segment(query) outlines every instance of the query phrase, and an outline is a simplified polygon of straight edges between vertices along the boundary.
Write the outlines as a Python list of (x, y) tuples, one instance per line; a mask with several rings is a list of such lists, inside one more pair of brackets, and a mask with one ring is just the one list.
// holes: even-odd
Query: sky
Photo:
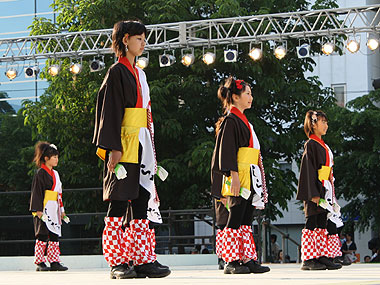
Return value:
[[(38, 15), (36, 16), (54, 19), (53, 8), (49, 6), (53, 4), (53, 0), (0, 0), (0, 39), (11, 38), (18, 38), (28, 36), (29, 34), (28, 28), (32, 23), (34, 16), (35, 10), (39, 13), (44, 13), (48, 12), (49, 14)], [(11, 82), (5, 75), (7, 64), (3, 62), (4, 63), (0, 63), (0, 91), (6, 92), (11, 99), (17, 99), (7, 101), (17, 109), (23, 102), (16, 98), (29, 97), (35, 97), (35, 80), (32, 78), (25, 78), (24, 71), (24, 67), (35, 64), (31, 62), (16, 62), (12, 64), (19, 72), (19, 76)], [(40, 96), (48, 86), (47, 82), (42, 81), (38, 78), (37, 83), (37, 95)], [(44, 66), (44, 59), (38, 64), (41, 70)], [(1, 46), (0, 49), (5, 47)], [(0, 54), (2, 54), (1, 49)]]

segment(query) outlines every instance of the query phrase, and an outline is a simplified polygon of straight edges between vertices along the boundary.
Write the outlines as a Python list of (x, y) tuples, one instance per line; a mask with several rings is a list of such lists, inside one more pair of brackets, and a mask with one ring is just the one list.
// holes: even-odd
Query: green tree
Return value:
[[(0, 101), (0, 114), (7, 114), (5, 113), (12, 114), (10, 113), (14, 114), (15, 112), (12, 106), (6, 101)], [(8, 97), (7, 93), (0, 91), (0, 99), (4, 99), (8, 98)]]
[(330, 122), (329, 138), (332, 142), (332, 148), (337, 155), (335, 157), (334, 175), (336, 178), (336, 194), (341, 197), (350, 202), (343, 209), (344, 215), (347, 219), (348, 226), (356, 226), (362, 231), (370, 227), (376, 230), (380, 230), (380, 173), (378, 169), (380, 158), (380, 91), (378, 90), (348, 102), (347, 108), (334, 107), (330, 115)]
[[(259, 62), (253, 62), (247, 55), (249, 46), (243, 43), (239, 48), (239, 59), (237, 63), (224, 63), (222, 56), (224, 47), (217, 47), (217, 59), (214, 65), (206, 66), (201, 60), (201, 49), (195, 49), (196, 62), (188, 68), (177, 63), (169, 68), (160, 68), (156, 60), (152, 60), (146, 71), (151, 90), (151, 95), (156, 132), (156, 138), (158, 161), (171, 173), (164, 183), (157, 182), (163, 208), (188, 208), (210, 206), (210, 163), (215, 139), (213, 127), (218, 118), (222, 115), (216, 92), (221, 80), (231, 74), (251, 84), (254, 98), (253, 108), (247, 112), (248, 118), (252, 121), (261, 143), (270, 194), (270, 205), (267, 209), (267, 215), (272, 219), (281, 214), (278, 205), (284, 210), (294, 192), (295, 174), (280, 169), (279, 160), (290, 161), (298, 157), (304, 138), (301, 128), (304, 114), (310, 108), (324, 108), (334, 103), (328, 91), (322, 89), (317, 78), (305, 78), (304, 72), (312, 70), (314, 63), (312, 59), (297, 59), (294, 53), (279, 62), (272, 54), (269, 45), (265, 43), (265, 58)], [(74, 77), (67, 71), (69, 59), (62, 61), (63, 72), (57, 77), (51, 78), (42, 73), (50, 82), (50, 86), (39, 102), (28, 102), (25, 106), (26, 122), (34, 128), (34, 138), (50, 140), (58, 145), (62, 151), (60, 166), (63, 181), (73, 187), (95, 185), (100, 185), (100, 164), (94, 154), (94, 147), (90, 143), (92, 135), (96, 94), (105, 72), (91, 74), (86, 66), (80, 75)], [(60, 13), (55, 26), (51, 21), (41, 18), (34, 22), (32, 31), (34, 35), (54, 32), (86, 30), (109, 28), (118, 20), (138, 17), (148, 24), (153, 24), (176, 21), (205, 19), (302, 10), (307, 9), (308, 2), (303, 0), (293, 1), (269, 0), (254, 1), (242, 0), (188, 0), (100, 1), (56, 0), (56, 8)], [(329, 8), (335, 5), (333, 1), (317, 1), (318, 8)], [(289, 40), (288, 46), (290, 53), (294, 52), (299, 40)], [(113, 56), (106, 56), (107, 67), (113, 62)], [(160, 52), (150, 52), (150, 58), (157, 59)], [(320, 52), (314, 39), (312, 43), (314, 52)]]

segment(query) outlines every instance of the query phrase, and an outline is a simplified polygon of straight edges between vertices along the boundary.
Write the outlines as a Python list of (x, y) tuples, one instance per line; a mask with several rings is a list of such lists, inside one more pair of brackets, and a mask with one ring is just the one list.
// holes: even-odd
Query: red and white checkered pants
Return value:
[(151, 246), (150, 258), (150, 262), (153, 262), (157, 259), (155, 251), (156, 245), (155, 233), (155, 229), (153, 228), (154, 229), (150, 229), (149, 241)]
[(156, 255), (154, 251), (155, 245), (155, 236), (149, 228), (149, 220), (143, 219), (135, 219), (130, 221), (130, 230), (131, 232), (130, 237), (130, 241), (131, 249), (130, 256), (133, 261), (134, 265), (138, 265), (155, 262), (156, 258)]
[(242, 255), (242, 260), (243, 262), (247, 262), (251, 260), (257, 260), (257, 256), (255, 244), (253, 237), (252, 227), (247, 225), (241, 225), (240, 228), (242, 236), (242, 246), (243, 250)]
[(50, 263), (55, 262), (60, 262), (60, 253), (59, 242), (50, 241), (48, 242), (47, 255), (47, 259)]
[(327, 235), (327, 243), (328, 253), (328, 257), (334, 258), (340, 256), (342, 256), (341, 247), (341, 243), (338, 234), (334, 234), (336, 235)]
[(222, 258), (222, 251), (223, 237), (224, 231), (219, 229), (217, 229), (215, 244), (215, 251), (218, 258)]
[(241, 260), (242, 258), (243, 247), (242, 242), (242, 234), (240, 230), (240, 229), (225, 228), (223, 232), (224, 232), (222, 242), (222, 258), (226, 263), (231, 262), (237, 260)]
[(129, 235), (127, 230), (125, 234), (122, 229), (123, 217), (105, 217), (104, 222), (105, 220), (105, 227), (103, 231), (103, 235), (102, 239), (103, 245), (103, 254), (106, 260), (110, 267), (120, 265), (128, 262), (128, 257), (127, 252), (128, 246), (127, 239), (126, 235)]
[(35, 244), (35, 248), (34, 255), (35, 256), (34, 261), (35, 264), (38, 264), (42, 262), (46, 262), (45, 257), (45, 251), (47, 243), (48, 242), (41, 241), (37, 239)]
[(307, 261), (306, 260), (318, 258), (320, 256), (316, 246), (315, 234), (314, 231), (308, 229), (304, 229), (302, 230), (301, 243), (301, 257), (303, 261)]
[(315, 228), (314, 230), (316, 243), (317, 251), (319, 252), (319, 256), (325, 256), (327, 257), (329, 253), (327, 242), (327, 229)]

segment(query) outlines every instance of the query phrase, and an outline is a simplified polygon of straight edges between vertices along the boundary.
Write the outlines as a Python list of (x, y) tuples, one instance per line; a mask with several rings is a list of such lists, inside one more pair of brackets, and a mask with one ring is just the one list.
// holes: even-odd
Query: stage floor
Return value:
[(15, 284), (62, 285), (80, 285), (89, 284), (93, 285), (120, 284), (153, 284), (157, 285), (162, 284), (178, 284), (182, 285), (191, 284), (199, 285), (204, 284), (233, 284), (237, 285), (248, 284), (292, 284), (290, 285), (302, 284), (306, 285), (313, 284), (380, 284), (380, 264), (354, 264), (339, 270), (325, 271), (300, 271), (300, 264), (270, 264), (271, 270), (269, 273), (261, 274), (237, 275), (224, 275), (222, 271), (218, 270), (216, 265), (190, 266), (172, 266), (172, 274), (165, 278), (159, 279), (141, 279), (111, 280), (109, 277), (109, 270), (104, 268), (83, 270), (75, 269), (64, 272), (46, 272), (24, 271), (0, 271), (0, 284), (9, 285)]

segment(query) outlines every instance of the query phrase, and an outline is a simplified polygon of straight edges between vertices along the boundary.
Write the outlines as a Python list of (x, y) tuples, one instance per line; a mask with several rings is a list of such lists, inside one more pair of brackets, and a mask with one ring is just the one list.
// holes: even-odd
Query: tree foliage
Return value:
[(378, 169), (380, 158), (380, 91), (378, 90), (348, 102), (347, 108), (334, 107), (329, 116), (331, 117), (330, 122), (329, 138), (337, 155), (335, 157), (334, 175), (336, 178), (336, 192), (338, 196), (342, 197), (349, 202), (343, 209), (349, 226), (357, 226), (361, 231), (371, 227), (376, 230), (380, 230), (380, 173)]
[[(222, 80), (231, 74), (251, 84), (254, 100), (252, 108), (246, 112), (249, 120), (253, 123), (261, 143), (270, 194), (270, 205), (265, 212), (272, 219), (281, 214), (279, 208), (285, 209), (294, 192), (295, 174), (280, 168), (280, 161), (289, 162), (298, 157), (304, 138), (301, 128), (305, 112), (310, 108), (326, 108), (334, 103), (328, 91), (321, 89), (321, 85), (317, 78), (305, 78), (304, 72), (313, 70), (313, 59), (298, 59), (294, 52), (299, 40), (288, 40), (289, 56), (280, 61), (273, 56), (268, 42), (264, 46), (265, 57), (259, 62), (253, 62), (248, 56), (249, 44), (239, 45), (238, 63), (225, 63), (222, 56), (224, 47), (217, 47), (217, 59), (214, 65), (207, 66), (201, 61), (202, 49), (195, 49), (196, 62), (188, 68), (178, 63), (168, 68), (160, 68), (157, 61), (160, 51), (150, 53), (151, 62), (146, 71), (151, 90), (151, 95), (156, 134), (157, 160), (171, 173), (166, 182), (157, 182), (162, 208), (189, 208), (210, 206), (210, 163), (215, 139), (213, 129), (215, 123), (222, 114), (221, 107), (216, 97), (216, 91)], [(25, 122), (32, 127), (34, 139), (44, 139), (56, 143), (61, 150), (60, 171), (64, 185), (72, 187), (100, 185), (100, 163), (94, 154), (95, 148), (90, 142), (92, 136), (96, 95), (106, 71), (91, 74), (85, 63), (81, 74), (74, 77), (67, 71), (69, 59), (62, 61), (62, 73), (53, 79), (42, 73), (50, 82), (50, 86), (38, 102), (26, 102), (25, 107)], [(132, 1), (82, 0), (55, 0), (55, 8), (60, 12), (55, 26), (50, 20), (40, 18), (35, 20), (32, 31), (34, 35), (67, 31), (92, 30), (112, 27), (116, 21), (136, 17), (142, 19), (147, 24), (251, 15), (304, 10), (308, 9), (308, 2), (304, 0), (291, 1), (273, 0), (250, 1), (246, 0), (136, 0)], [(335, 2), (327, 1), (316, 1), (318, 8), (334, 8)], [(106, 56), (107, 67), (114, 62), (113, 56)], [(312, 46), (315, 53), (321, 52), (313, 39)], [(85, 62), (91, 58), (83, 58)]]

